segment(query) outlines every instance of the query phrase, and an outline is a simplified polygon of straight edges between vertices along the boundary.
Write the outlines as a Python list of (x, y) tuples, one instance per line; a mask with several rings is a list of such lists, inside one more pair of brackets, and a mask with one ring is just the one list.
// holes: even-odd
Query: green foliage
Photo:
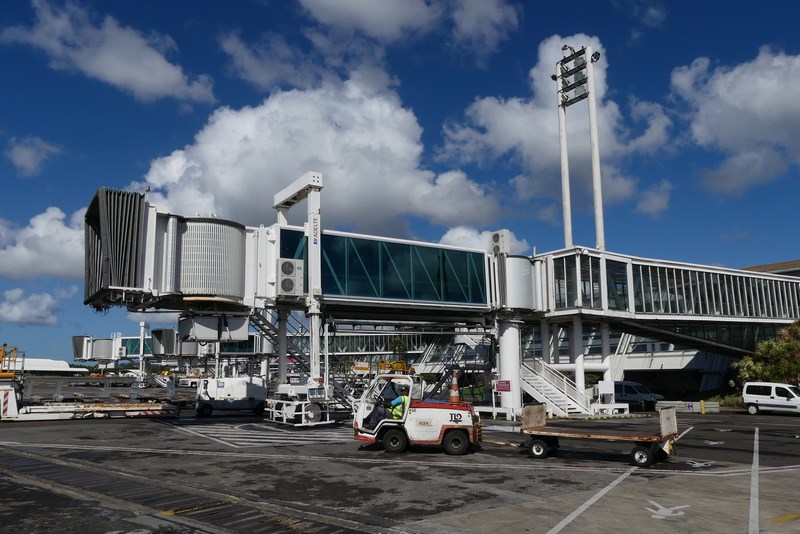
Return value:
[(406, 353), (407, 349), (406, 343), (402, 337), (395, 337), (389, 341), (388, 345), (390, 349), (395, 355), (401, 356)]
[(721, 407), (734, 408), (741, 407), (743, 406), (742, 399), (740, 395), (731, 395), (721, 396), (717, 395), (707, 400), (712, 401), (719, 402)]
[(739, 361), (734, 363), (733, 367), (737, 370), (741, 382), (754, 381), (766, 381), (796, 384), (800, 381), (800, 319), (791, 325), (781, 330), (777, 338), (763, 341), (758, 344), (754, 354), (745, 356)]

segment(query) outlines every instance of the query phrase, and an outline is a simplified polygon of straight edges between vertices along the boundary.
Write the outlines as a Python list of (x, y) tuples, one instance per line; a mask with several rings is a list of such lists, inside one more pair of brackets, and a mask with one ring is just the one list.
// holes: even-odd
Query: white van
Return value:
[(755, 415), (762, 411), (772, 411), (781, 412), (800, 413), (800, 387), (781, 383), (757, 382), (749, 382), (744, 385), (742, 397), (743, 397), (743, 403), (749, 414)]
[(616, 403), (628, 403), (632, 408), (636, 408), (644, 406), (645, 409), (655, 409), (656, 402), (664, 399), (663, 395), (658, 394), (651, 391), (645, 386), (639, 383), (630, 381), (615, 381), (614, 386), (614, 398)]

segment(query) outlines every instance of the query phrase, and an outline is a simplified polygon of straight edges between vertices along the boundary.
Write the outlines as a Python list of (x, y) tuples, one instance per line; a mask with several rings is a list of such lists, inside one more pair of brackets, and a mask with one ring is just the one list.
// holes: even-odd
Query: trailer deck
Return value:
[(657, 431), (647, 432), (646, 431), (614, 428), (612, 422), (587, 421), (585, 426), (578, 428), (565, 421), (560, 421), (554, 425), (547, 426), (546, 408), (543, 404), (524, 407), (520, 432), (531, 437), (526, 446), (531, 457), (537, 459), (546, 458), (551, 451), (557, 451), (560, 446), (559, 438), (608, 441), (635, 442), (630, 456), (633, 464), (640, 467), (650, 466), (657, 458), (674, 453), (675, 443), (678, 434), (675, 408), (671, 407), (661, 410), (659, 414)]

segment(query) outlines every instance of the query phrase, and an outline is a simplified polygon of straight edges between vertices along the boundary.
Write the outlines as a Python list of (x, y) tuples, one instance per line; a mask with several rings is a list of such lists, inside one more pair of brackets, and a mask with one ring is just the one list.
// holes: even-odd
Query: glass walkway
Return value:
[[(540, 269), (531, 268), (532, 281), (514, 280), (512, 273), (506, 273), (505, 287), (493, 288), (498, 282), (494, 274), (504, 257), (476, 251), (455, 250), (434, 245), (325, 232), (322, 242), (322, 288), (325, 302), (335, 299), (341, 314), (374, 304), (392, 302), (399, 316), (403, 308), (418, 310), (421, 304), (437, 304), (441, 311), (455, 306), (481, 316), (503, 307), (493, 295), (530, 288), (536, 294), (529, 301), (542, 303), (539, 308), (513, 310), (524, 320), (546, 319), (552, 323), (567, 322), (578, 313), (588, 321), (607, 322), (616, 330), (723, 353), (751, 352), (759, 340), (774, 337), (779, 329), (800, 317), (800, 279), (778, 275), (633, 257), (579, 247), (530, 258), (531, 265), (540, 264)], [(301, 230), (281, 228), (280, 257), (305, 259), (305, 238)]]

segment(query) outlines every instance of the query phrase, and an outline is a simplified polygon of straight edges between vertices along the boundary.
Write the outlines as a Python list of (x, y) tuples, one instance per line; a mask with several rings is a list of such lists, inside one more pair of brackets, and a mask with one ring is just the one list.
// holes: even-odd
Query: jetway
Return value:
[[(509, 255), (507, 230), (494, 233), (491, 251), (380, 237), (322, 229), (317, 195), (322, 186), (321, 174), (309, 172), (275, 197), (276, 223), (252, 228), (225, 219), (180, 216), (161, 212), (139, 193), (99, 189), (86, 212), (86, 304), (100, 310), (117, 305), (133, 311), (165, 310), (182, 312), (178, 338), (183, 342), (231, 341), (247, 339), (265, 309), (277, 314), (303, 312), (309, 329), (308, 370), (311, 377), (320, 376), (320, 341), (324, 319), (432, 322), (487, 329), (499, 342), (499, 381), (511, 383), (511, 391), (501, 393), (503, 404), (520, 410), (521, 368), (520, 326), (539, 324), (548, 354), (557, 351), (558, 329), (570, 330), (570, 361), (557, 369), (574, 375), (574, 390), (584, 390), (584, 323), (600, 324), (606, 338), (611, 330), (655, 337), (719, 353), (742, 354), (800, 316), (800, 280), (787, 276), (640, 258), (587, 247), (574, 247), (532, 256)], [(285, 211), (309, 194), (315, 199), (309, 202), (308, 221), (303, 227), (287, 225)], [(604, 373), (613, 373), (615, 365), (606, 339), (601, 363), (591, 364)], [(282, 358), (288, 355), (283, 332), (277, 327), (272, 340)]]

